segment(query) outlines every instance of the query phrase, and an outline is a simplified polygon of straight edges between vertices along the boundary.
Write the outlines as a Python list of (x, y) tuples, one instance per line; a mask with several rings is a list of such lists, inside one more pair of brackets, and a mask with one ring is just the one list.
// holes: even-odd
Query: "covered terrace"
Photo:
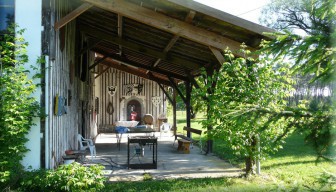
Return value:
[[(191, 89), (200, 87), (194, 79), (200, 75), (201, 68), (205, 68), (208, 74), (212, 74), (224, 61), (223, 50), (230, 49), (239, 57), (241, 53), (237, 52), (243, 42), (251, 50), (257, 50), (261, 40), (267, 38), (263, 33), (273, 31), (270, 29), (193, 1), (167, 0), (81, 0), (74, 6), (78, 7), (56, 22), (54, 26), (55, 30), (60, 30), (69, 22), (76, 20), (76, 28), (78, 32), (75, 38), (86, 39), (87, 44), (77, 45), (77, 54), (79, 58), (88, 51), (95, 53), (95, 62), (87, 66), (82, 66), (82, 70), (88, 70), (88, 72), (95, 72), (95, 79), (111, 68), (126, 72), (156, 82), (160, 87), (173, 107), (173, 126), (176, 127), (176, 96), (181, 97), (186, 107), (186, 126), (190, 128), (191, 113), (192, 109), (191, 100)], [(104, 143), (105, 138), (97, 136), (97, 146), (109, 145)], [(178, 87), (178, 83), (185, 83), (186, 91), (182, 92)], [(174, 88), (172, 96), (168, 92), (168, 87)], [(212, 145), (209, 141), (208, 152), (212, 152)], [(161, 149), (167, 148), (167, 150), (173, 150), (163, 144)], [(104, 149), (98, 149), (98, 153), (104, 154)], [(200, 156), (196, 160), (201, 162), (204, 157)], [(191, 159), (193, 154), (183, 156)], [(162, 161), (169, 159), (163, 157)], [(176, 128), (173, 133), (176, 134)]]

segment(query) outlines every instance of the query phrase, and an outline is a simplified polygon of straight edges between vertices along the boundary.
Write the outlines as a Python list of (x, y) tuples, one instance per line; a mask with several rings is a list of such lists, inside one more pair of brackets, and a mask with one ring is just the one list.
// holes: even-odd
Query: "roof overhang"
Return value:
[(110, 67), (114, 68), (155, 81), (161, 84), (169, 85), (170, 80), (187, 81), (192, 77), (199, 75), (200, 69), (204, 67), (215, 67), (224, 62), (223, 50), (229, 48), (238, 55), (242, 42), (252, 51), (258, 49), (259, 44), (262, 39), (268, 39), (262, 32), (272, 32), (273, 30), (192, 1), (166, 0), (82, 0), (79, 6), (66, 16), (55, 23), (55, 29), (59, 29), (72, 20), (77, 19), (78, 30), (88, 39), (88, 50), (96, 52), (98, 56), (96, 61), (90, 68), (98, 67), (103, 70)]

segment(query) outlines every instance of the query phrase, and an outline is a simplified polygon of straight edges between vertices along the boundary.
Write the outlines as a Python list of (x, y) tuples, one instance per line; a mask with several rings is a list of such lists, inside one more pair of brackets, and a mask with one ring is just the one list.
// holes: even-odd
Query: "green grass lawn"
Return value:
[[(183, 180), (180, 179), (176, 180), (154, 181), (150, 180), (141, 182), (127, 182), (113, 183), (107, 186), (107, 191), (192, 191), (277, 191), (308, 191), (310, 188), (319, 189), (320, 185), (317, 181), (321, 174), (326, 171), (336, 174), (336, 167), (335, 163), (324, 161), (315, 164), (316, 157), (313, 148), (305, 144), (303, 140), (303, 136), (298, 134), (293, 134), (286, 139), (286, 142), (282, 150), (266, 159), (261, 162), (261, 175), (247, 178), (210, 178)], [(238, 166), (244, 168), (243, 162), (233, 156), (225, 145), (219, 141), (214, 141), (214, 152), (220, 157), (233, 162)], [(177, 123), (178, 131), (182, 132), (182, 128), (186, 125), (185, 116), (185, 112), (178, 112), (177, 117)], [(201, 124), (197, 124), (203, 119), (202, 113), (199, 118), (192, 120), (191, 127), (201, 129)], [(172, 117), (168, 117), (169, 122), (172, 122)]]

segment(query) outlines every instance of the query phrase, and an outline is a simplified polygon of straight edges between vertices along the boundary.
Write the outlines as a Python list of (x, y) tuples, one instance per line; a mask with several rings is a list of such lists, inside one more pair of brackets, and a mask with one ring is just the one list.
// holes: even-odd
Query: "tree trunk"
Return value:
[(252, 174), (253, 174), (253, 168), (254, 162), (253, 157), (249, 156), (250, 157), (246, 157), (245, 162), (245, 172), (246, 176), (248, 176)]
[(251, 151), (248, 157), (246, 157), (245, 162), (245, 167), (246, 165), (245, 170), (246, 176), (248, 176), (255, 173), (253, 168), (255, 163), (255, 158), (253, 157), (253, 153), (254, 155), (257, 149), (257, 138), (254, 136), (252, 136), (251, 145), (250, 147)]

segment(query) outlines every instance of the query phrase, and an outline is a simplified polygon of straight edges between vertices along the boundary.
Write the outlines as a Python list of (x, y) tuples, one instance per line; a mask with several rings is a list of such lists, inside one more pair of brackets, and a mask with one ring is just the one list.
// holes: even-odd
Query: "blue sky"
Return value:
[(209, 6), (220, 10), (231, 14), (242, 18), (256, 23), (260, 23), (258, 19), (260, 15), (262, 8), (263, 7), (269, 3), (270, 3), (270, 0), (193, 0), (198, 2)]

